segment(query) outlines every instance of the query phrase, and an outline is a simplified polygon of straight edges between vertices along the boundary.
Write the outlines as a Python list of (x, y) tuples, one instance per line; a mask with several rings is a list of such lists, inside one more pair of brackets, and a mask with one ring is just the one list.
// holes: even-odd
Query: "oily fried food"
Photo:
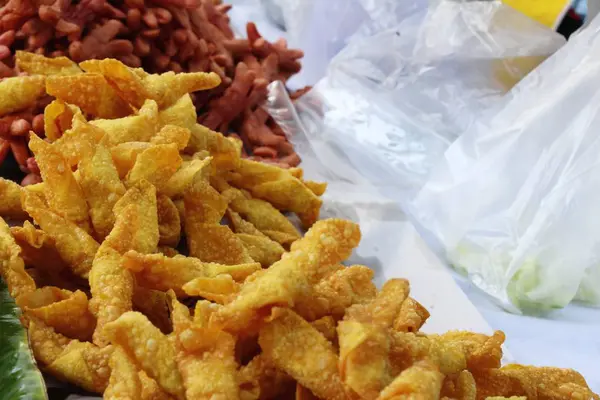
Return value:
[[(44, 181), (24, 188), (0, 178), (0, 275), (22, 312), (21, 319), (28, 332), (32, 351), (43, 372), (111, 400), (258, 400), (294, 398), (300, 400), (417, 399), (474, 400), (498, 397), (538, 399), (600, 399), (588, 387), (582, 376), (570, 370), (501, 364), (504, 333), (485, 334), (453, 331), (428, 335), (420, 331), (430, 314), (411, 294), (407, 280), (391, 278), (380, 289), (373, 283), (374, 273), (368, 266), (344, 264), (361, 240), (360, 226), (348, 220), (318, 218), (326, 184), (306, 180), (300, 168), (286, 169), (242, 159), (242, 143), (199, 124), (190, 92), (213, 88), (220, 83), (217, 75), (200, 73), (150, 75), (140, 69), (132, 69), (115, 60), (89, 61), (79, 66), (66, 59), (19, 53), (16, 62), (32, 75), (0, 81), (0, 111), (31, 105), (45, 90), (56, 97), (45, 109), (46, 140), (31, 133), (30, 145)], [(299, 230), (286, 213), (295, 213), (304, 227)], [(210, 9), (202, 6), (198, 13), (210, 19)]]

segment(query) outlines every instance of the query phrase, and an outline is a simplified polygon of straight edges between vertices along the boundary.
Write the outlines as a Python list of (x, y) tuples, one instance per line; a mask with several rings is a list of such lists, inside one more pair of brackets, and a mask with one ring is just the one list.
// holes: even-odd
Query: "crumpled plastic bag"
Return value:
[(564, 307), (574, 299), (594, 305), (600, 304), (600, 145), (600, 19), (595, 17), (590, 26), (571, 38), (568, 44), (515, 87), (510, 98), (504, 100), (497, 113), (481, 120), (464, 133), (447, 151), (432, 177), (412, 204), (416, 218), (445, 248), (448, 258), (457, 269), (467, 274), (476, 285), (495, 298), (510, 311), (536, 313)]

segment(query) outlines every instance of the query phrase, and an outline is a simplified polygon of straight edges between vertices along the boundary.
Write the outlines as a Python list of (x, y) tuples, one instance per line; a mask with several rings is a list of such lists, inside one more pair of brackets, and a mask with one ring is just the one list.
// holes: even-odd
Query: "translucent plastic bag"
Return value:
[(565, 306), (574, 299), (593, 304), (600, 304), (600, 165), (598, 161), (600, 152), (600, 56), (600, 18), (596, 18), (590, 26), (572, 38), (561, 50), (522, 81), (502, 104), (495, 115), (482, 119), (464, 134), (449, 148), (432, 177), (415, 200), (413, 211), (422, 225), (438, 238), (454, 266), (468, 274), (475, 284), (513, 311), (538, 312)]

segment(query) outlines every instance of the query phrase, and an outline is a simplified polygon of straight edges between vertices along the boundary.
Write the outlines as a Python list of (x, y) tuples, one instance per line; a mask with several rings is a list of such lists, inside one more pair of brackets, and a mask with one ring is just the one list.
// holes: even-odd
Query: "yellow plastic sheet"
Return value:
[(504, 3), (518, 10), (539, 22), (551, 28), (557, 28), (566, 12), (571, 4), (571, 0), (503, 0)]

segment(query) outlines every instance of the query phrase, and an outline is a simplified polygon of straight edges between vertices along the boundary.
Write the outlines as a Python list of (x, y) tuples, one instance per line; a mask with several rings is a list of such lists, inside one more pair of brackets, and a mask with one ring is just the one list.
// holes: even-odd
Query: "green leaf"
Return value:
[(2, 399), (11, 400), (47, 400), (48, 398), (44, 381), (41, 373), (37, 367), (29, 346), (27, 334), (19, 320), (20, 311), (9, 294), (5, 283), (0, 278), (0, 385)]

